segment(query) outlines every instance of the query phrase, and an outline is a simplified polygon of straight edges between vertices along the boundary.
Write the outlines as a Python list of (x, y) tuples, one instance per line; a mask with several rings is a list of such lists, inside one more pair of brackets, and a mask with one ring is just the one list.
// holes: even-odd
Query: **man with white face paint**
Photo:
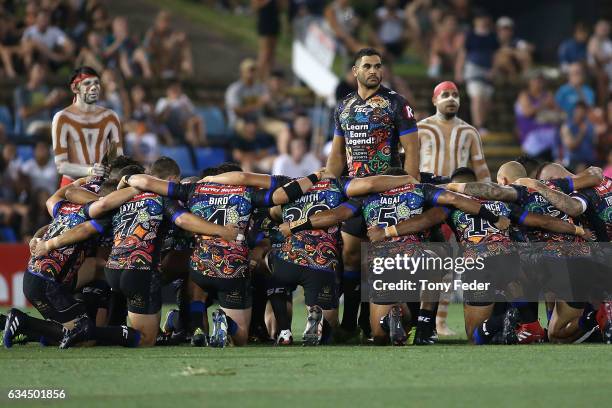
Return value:
[(69, 184), (73, 179), (90, 175), (101, 177), (107, 176), (109, 168), (107, 164), (103, 164), (103, 159), (112, 145), (116, 146), (116, 155), (123, 155), (123, 140), (120, 122), (116, 113), (111, 110), (96, 105), (101, 91), (100, 78), (97, 72), (92, 68), (84, 66), (75, 70), (70, 81), (70, 88), (74, 95), (73, 104), (54, 115), (52, 126), (52, 137), (55, 160), (58, 172), (63, 175), (61, 186)]
[(460, 104), (459, 90), (453, 82), (446, 81), (437, 85), (434, 90), (432, 100), (433, 104), (436, 108), (436, 114), (420, 121), (418, 124), (420, 144), (420, 171), (434, 174), (438, 176), (450, 176), (455, 169), (462, 167), (471, 167), (476, 174), (478, 181), (490, 181), (490, 173), (486, 163), (482, 147), (481, 137), (477, 130), (466, 122), (457, 117)]

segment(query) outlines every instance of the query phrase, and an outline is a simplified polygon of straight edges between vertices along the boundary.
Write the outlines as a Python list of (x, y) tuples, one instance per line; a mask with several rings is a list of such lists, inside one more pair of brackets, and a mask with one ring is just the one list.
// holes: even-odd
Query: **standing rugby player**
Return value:
[(66, 185), (76, 178), (91, 175), (102, 177), (107, 175), (109, 168), (103, 162), (103, 158), (112, 145), (116, 146), (117, 155), (123, 154), (123, 145), (120, 121), (116, 113), (109, 109), (96, 105), (101, 91), (100, 77), (96, 71), (89, 67), (83, 66), (75, 70), (70, 80), (70, 88), (74, 95), (73, 103), (63, 110), (55, 114), (52, 124), (52, 139), (56, 165), (59, 174), (63, 175), (61, 185)]
[[(346, 165), (350, 177), (364, 177), (384, 173), (388, 168), (400, 166), (399, 143), (403, 146), (405, 153), (404, 169), (412, 176), (419, 179), (419, 142), (416, 123), (413, 111), (405, 99), (394, 91), (381, 85), (383, 65), (380, 53), (371, 48), (363, 48), (356, 54), (352, 71), (357, 80), (358, 89), (339, 102), (335, 112), (335, 133), (331, 151), (326, 168), (339, 178)], [(343, 274), (344, 312), (342, 323), (343, 329), (352, 332), (356, 330), (358, 308), (360, 303), (360, 244), (366, 237), (366, 227), (362, 216), (358, 215), (345, 223), (342, 229), (344, 270)], [(364, 308), (363, 322), (367, 329), (367, 308)]]

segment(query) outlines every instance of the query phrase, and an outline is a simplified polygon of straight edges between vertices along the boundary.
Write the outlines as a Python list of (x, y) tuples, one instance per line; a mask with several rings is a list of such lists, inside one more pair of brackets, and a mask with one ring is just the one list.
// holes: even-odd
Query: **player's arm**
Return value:
[(220, 237), (227, 241), (231, 241), (240, 240), (238, 226), (234, 224), (230, 224), (225, 226), (212, 223), (198, 216), (187, 211), (177, 212), (176, 217), (172, 219), (175, 225), (176, 225), (182, 229), (196, 234)]
[(354, 200), (350, 200), (343, 203), (339, 206), (335, 208), (319, 212), (308, 218), (304, 218), (290, 222), (285, 222), (278, 227), (285, 237), (287, 237), (298, 231), (313, 229), (322, 229), (336, 225), (354, 216), (359, 210), (361, 205)]
[(378, 175), (362, 178), (354, 178), (349, 180), (345, 185), (344, 189), (347, 196), (352, 197), (356, 197), (368, 194), (383, 192), (406, 184), (415, 183), (419, 183), (412, 175), (396, 176)]
[(443, 222), (448, 217), (448, 210), (444, 207), (435, 207), (428, 210), (421, 214), (405, 220), (395, 225), (386, 227), (384, 228), (376, 226), (368, 229), (368, 236), (371, 242), (378, 242), (387, 238), (406, 235), (421, 232), (437, 225)]
[(71, 185), (67, 190), (65, 194), (65, 198), (70, 202), (83, 205), (88, 203), (99, 199), (100, 197), (99, 195), (93, 192), (82, 187), (73, 186)]
[(582, 227), (551, 216), (532, 213), (527, 212), (523, 219), (521, 224), (530, 227), (544, 229), (552, 232), (570, 234), (582, 237), (588, 240), (592, 240), (593, 236), (591, 231)]
[(104, 226), (97, 220), (91, 220), (84, 223), (80, 224), (58, 236), (46, 241), (39, 240), (33, 253), (34, 256), (43, 256), (53, 250), (80, 242), (84, 241), (104, 231)]
[(572, 177), (571, 177), (573, 184), (573, 190), (579, 190), (594, 187), (602, 183), (603, 179), (602, 169), (598, 167), (589, 167), (580, 173)]
[(413, 110), (404, 98), (400, 97), (397, 108), (395, 111), (394, 123), (397, 130), (400, 142), (402, 144), (405, 153), (404, 168), (408, 174), (420, 181), (420, 141), (418, 133), (418, 129)]
[(79, 187), (87, 181), (86, 178), (81, 178), (76, 180), (72, 183), (58, 189), (46, 202), (46, 207), (50, 215), (54, 217), (54, 210), (56, 205), (61, 201), (66, 199), (66, 192), (69, 188), (74, 187)]
[(164, 196), (172, 196), (172, 191), (171, 184), (175, 184), (149, 175), (141, 174), (135, 174), (137, 175), (124, 176), (120, 182), (120, 186), (128, 185), (142, 191), (149, 191)]
[(43, 236), (46, 232), (48, 230), (49, 224), (47, 224), (37, 230), (29, 242), (30, 253), (33, 254), (36, 247), (37, 242), (41, 240)]
[(222, 174), (211, 176), (207, 176), (199, 182), (211, 182), (221, 184), (239, 186), (247, 186), (267, 189), (272, 187), (272, 176), (264, 174), (244, 172), (236, 171), (228, 172)]
[(442, 205), (452, 206), (460, 210), (469, 214), (475, 215), (493, 224), (496, 228), (504, 230), (508, 228), (510, 223), (509, 219), (505, 217), (496, 215), (475, 200), (456, 193), (431, 186), (432, 187), (426, 189), (426, 199), (433, 206)]
[(490, 182), (473, 182), (469, 183), (448, 183), (445, 187), (447, 190), (464, 194), (488, 200), (512, 202), (516, 201), (518, 198), (518, 193), (514, 188), (507, 186), (503, 186)]
[(556, 190), (549, 187), (540, 181), (528, 178), (520, 178), (515, 181), (515, 184), (522, 185), (536, 191), (541, 195), (555, 207), (562, 212), (572, 217), (576, 217), (582, 214), (586, 211), (586, 206), (584, 202), (576, 198), (570, 196), (561, 191)]
[(126, 202), (130, 200), (141, 191), (133, 187), (128, 187), (113, 192), (89, 204), (87, 212), (90, 218), (98, 218), (102, 216), (106, 213), (119, 207)]
[(334, 134), (331, 151), (326, 164), (326, 168), (337, 177), (340, 177), (347, 163), (346, 160), (346, 150), (344, 130), (342, 128), (339, 116), (340, 105), (338, 106), (334, 113), (334, 119), (335, 125)]
[(470, 148), (470, 159), (472, 167), (476, 175), (478, 181), (491, 182), (491, 177), (490, 172), (485, 159), (484, 154), (482, 147), (482, 143), (481, 138), (477, 131), (475, 131)]

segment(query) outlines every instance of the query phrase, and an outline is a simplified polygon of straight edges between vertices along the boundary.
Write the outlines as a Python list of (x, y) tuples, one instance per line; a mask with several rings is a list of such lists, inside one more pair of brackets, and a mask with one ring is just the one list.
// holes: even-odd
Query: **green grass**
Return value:
[[(9, 406), (6, 394), (10, 388), (64, 389), (69, 397), (60, 404), (68, 406), (167, 406), (183, 407), (198, 406), (310, 406), (459, 406), (608, 406), (612, 388), (612, 354), (609, 346), (597, 345), (467, 346), (459, 338), (428, 347), (327, 346), (318, 348), (255, 346), (220, 349), (181, 347), (141, 349), (125, 349), (117, 347), (79, 348), (62, 351), (51, 347), (43, 348), (35, 344), (0, 351), (0, 405)], [(453, 305), (449, 317), (451, 327), (461, 333), (462, 317), (460, 305)], [(48, 406), (47, 400), (20, 402), (18, 406)], [(294, 333), (301, 333), (304, 319), (294, 319)]]

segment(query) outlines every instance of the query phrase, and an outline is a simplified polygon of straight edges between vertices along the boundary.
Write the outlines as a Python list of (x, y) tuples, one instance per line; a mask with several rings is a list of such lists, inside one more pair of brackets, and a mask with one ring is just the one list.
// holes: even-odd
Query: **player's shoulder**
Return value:
[(337, 106), (338, 109), (341, 109), (353, 100), (355, 100), (357, 96), (357, 91), (353, 91), (338, 101)]
[(406, 98), (394, 90), (381, 85), (380, 88), (378, 95), (384, 96), (393, 101), (397, 101), (402, 103), (406, 103), (407, 102)]

